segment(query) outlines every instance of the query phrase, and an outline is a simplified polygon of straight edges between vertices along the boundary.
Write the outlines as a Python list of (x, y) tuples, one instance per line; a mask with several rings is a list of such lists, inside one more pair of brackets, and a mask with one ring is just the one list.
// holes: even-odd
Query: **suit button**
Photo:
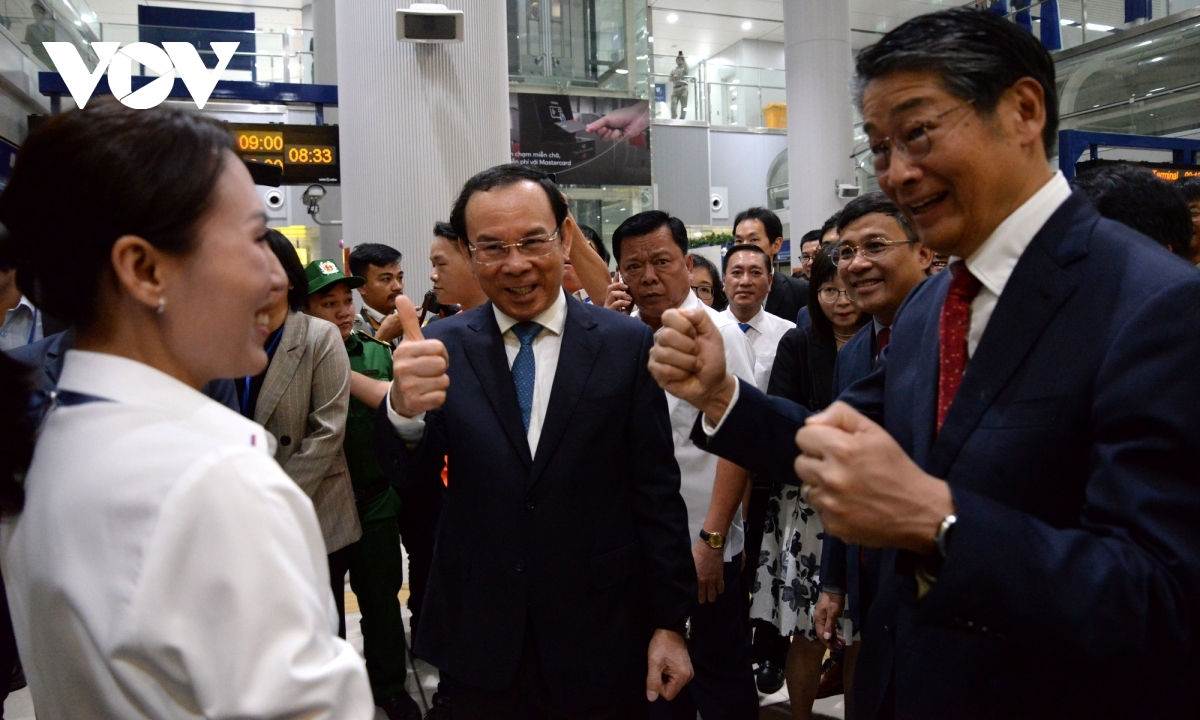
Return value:
[(889, 624), (885, 624), (884, 623), (883, 628), (885, 632), (891, 632), (891, 628)]
[(291, 444), (291, 440), (290, 436), (284, 435), (281, 436), (279, 441), (282, 446), (288, 446)]
[(518, 561), (515, 568), (516, 572), (521, 573), (524, 571), (525, 566), (523, 561)]
[(534, 501), (531, 500), (526, 502), (525, 508), (527, 511), (531, 511), (535, 509), (535, 505)]

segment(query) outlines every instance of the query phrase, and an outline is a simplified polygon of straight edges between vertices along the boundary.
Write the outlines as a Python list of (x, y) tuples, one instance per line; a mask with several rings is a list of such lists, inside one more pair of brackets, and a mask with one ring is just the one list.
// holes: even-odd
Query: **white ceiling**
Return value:
[[(742, 39), (759, 39), (784, 42), (782, 0), (649, 0), (654, 41), (654, 55), (673, 55), (682, 50), (691, 61), (708, 58)], [(851, 9), (852, 47), (857, 50), (872, 44), (879, 36), (912, 17), (947, 7), (965, 4), (967, 0), (850, 0)], [(671, 13), (679, 17), (675, 23), (668, 23), (667, 18)], [(749, 21), (751, 28), (743, 31), (742, 24)], [(830, 0), (807, 0), (813, 2), (824, 2)]]

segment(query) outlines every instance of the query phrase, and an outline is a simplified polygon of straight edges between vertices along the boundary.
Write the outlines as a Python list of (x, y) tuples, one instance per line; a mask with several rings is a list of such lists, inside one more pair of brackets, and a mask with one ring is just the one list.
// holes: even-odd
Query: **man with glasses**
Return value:
[(813, 262), (822, 244), (822, 231), (818, 229), (809, 231), (802, 236), (800, 243), (801, 252), (799, 265), (793, 273), (793, 277), (801, 278), (808, 280), (810, 276)]
[(440, 483), (439, 470), (447, 462), (448, 478), (415, 653), (439, 668), (455, 719), (645, 718), (648, 700), (674, 697), (693, 675), (683, 635), (696, 588), (678, 466), (674, 458), (666, 399), (646, 371), (652, 334), (642, 323), (568, 297), (560, 284), (574, 229), (564, 197), (547, 175), (529, 166), (507, 165), (481, 172), (466, 182), (452, 210), (450, 224), (489, 302), (427, 326), (424, 340), (411, 301), (400, 295), (396, 306), (404, 321), (404, 339), (393, 354), (393, 382), (376, 422), (376, 449), (382, 469), (402, 492), (416, 483)]
[(651, 371), (659, 382), (705, 411), (692, 437), (715, 453), (756, 470), (795, 471), (804, 498), (819, 513), (828, 532), (847, 541), (882, 548), (878, 593), (869, 609), (850, 707), (853, 718), (998, 717), (1196, 717), (1200, 712), (1200, 475), (1200, 386), (1193, 374), (1200, 347), (1200, 277), (1193, 266), (1100, 214), (1051, 167), (1058, 120), (1053, 59), (1029, 32), (989, 12), (961, 8), (917, 16), (857, 55), (858, 96), (881, 190), (898, 205), (926, 247), (951, 256), (949, 269), (914, 289), (896, 316), (878, 367), (818, 416), (733, 379), (723, 370), (720, 337), (703, 314), (666, 313), (651, 358)]
[[(699, 587), (690, 615), (688, 646), (697, 677), (673, 702), (660, 701), (651, 707), (651, 719), (694, 720), (698, 711), (705, 718), (758, 718), (758, 704), (749, 651), (749, 633), (740, 578), (744, 545), (744, 530), (740, 506), (750, 478), (743, 468), (698, 449), (687, 436), (700, 410), (674, 397), (667, 397), (675, 455), (681, 474), (681, 489), (687, 508), (693, 558)], [(632, 315), (654, 330), (660, 329), (662, 315), (673, 308), (705, 312), (725, 339), (723, 358), (733, 374), (754, 383), (754, 359), (748, 340), (736, 321), (704, 305), (689, 287), (693, 258), (685, 253), (689, 244), (683, 222), (661, 211), (645, 211), (626, 219), (612, 235), (613, 252), (635, 307)]]

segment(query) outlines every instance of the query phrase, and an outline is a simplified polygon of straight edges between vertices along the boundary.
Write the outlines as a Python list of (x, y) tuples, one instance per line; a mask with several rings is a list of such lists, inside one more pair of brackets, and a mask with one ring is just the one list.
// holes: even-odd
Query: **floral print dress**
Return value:
[(784, 638), (794, 633), (802, 633), (811, 640), (816, 640), (813, 613), (819, 593), (823, 527), (815, 511), (801, 499), (799, 485), (777, 484), (769, 500), (757, 573), (752, 591), (751, 617), (772, 623)]

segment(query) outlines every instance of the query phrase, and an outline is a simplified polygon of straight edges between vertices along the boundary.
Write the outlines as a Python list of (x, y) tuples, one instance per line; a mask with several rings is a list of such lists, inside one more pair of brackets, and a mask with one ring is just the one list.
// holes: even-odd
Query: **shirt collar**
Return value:
[[(768, 322), (765, 311), (761, 306), (759, 312), (750, 319), (746, 324), (757, 331), (761, 334), (765, 334), (764, 326)], [(742, 322), (733, 314), (732, 309), (728, 307), (721, 313), (740, 325)]]
[(878, 337), (879, 332), (890, 327), (890, 326), (882, 324), (878, 319), (872, 318), (874, 333)]
[(23, 294), (19, 300), (17, 305), (7, 311), (6, 312), (6, 317), (10, 317), (21, 311), (22, 307), (26, 308), (29, 314), (32, 316), (36, 315), (36, 308)]
[(377, 311), (364, 303), (363, 307), (369, 317), (373, 319), (376, 324), (381, 323), (387, 316)]
[(1070, 186), (1061, 172), (1055, 172), (1048, 182), (1000, 224), (986, 241), (968, 259), (951, 258), (952, 262), (962, 260), (982, 285), (998, 297), (1002, 292), (1022, 254), (1048, 220), (1071, 195)]
[[(566, 292), (560, 289), (558, 296), (553, 304), (532, 320), (554, 334), (561, 336), (564, 330), (567, 312)], [(503, 312), (493, 303), (492, 308), (502, 336), (520, 321), (509, 316)]]

